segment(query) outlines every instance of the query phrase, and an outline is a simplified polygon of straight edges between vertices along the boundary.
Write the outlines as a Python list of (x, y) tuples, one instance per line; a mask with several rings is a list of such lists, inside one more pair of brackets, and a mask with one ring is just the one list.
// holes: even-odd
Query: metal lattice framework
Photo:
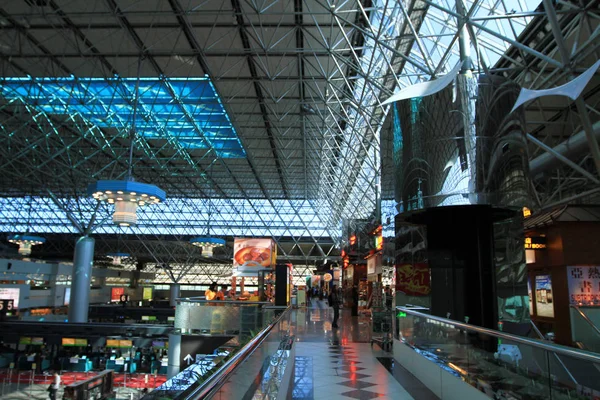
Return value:
[[(0, 208), (0, 231), (6, 234), (29, 230), (52, 237), (36, 255), (69, 256), (76, 236), (87, 230), (94, 233), (107, 251), (120, 241), (134, 257), (178, 266), (178, 276), (216, 274), (229, 259), (204, 260), (186, 241), (193, 235), (213, 234), (231, 241), (234, 236), (274, 236), (282, 258), (304, 266), (297, 273), (306, 275), (317, 261), (338, 255), (343, 220), (383, 218), (386, 235), (392, 235), (394, 211), (391, 148), (388, 109), (380, 104), (397, 89), (447, 73), (460, 60), (461, 30), (471, 38), (463, 52), (470, 49), (473, 71), (506, 75), (523, 86), (538, 89), (558, 86), (592, 65), (599, 55), (598, 1), (479, 0), (475, 1), (385, 0), (196, 0), (88, 0), (0, 1)], [(527, 105), (532, 160), (581, 131), (591, 133), (600, 118), (597, 75), (576, 103), (560, 98), (543, 98)], [(133, 174), (138, 181), (156, 184), (168, 193), (167, 203), (140, 211), (138, 227), (121, 230), (110, 225), (110, 209), (86, 198), (85, 187), (97, 179), (121, 179), (126, 175), (135, 104), (139, 104), (134, 141)], [(539, 208), (577, 199), (589, 201), (599, 189), (593, 150), (572, 157), (572, 164), (552, 163), (534, 181)], [(138, 99), (132, 87), (136, 81), (139, 86)], [(211, 88), (198, 93), (201, 84)]]

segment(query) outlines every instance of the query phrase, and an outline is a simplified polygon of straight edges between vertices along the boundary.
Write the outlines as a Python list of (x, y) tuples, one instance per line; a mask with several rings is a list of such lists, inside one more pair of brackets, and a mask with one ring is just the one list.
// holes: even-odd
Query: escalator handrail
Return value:
[(577, 305), (570, 305), (570, 307), (576, 310), (584, 320), (585, 321), (589, 324), (597, 335), (600, 336), (600, 330), (590, 319)]
[(261, 331), (252, 339), (237, 353), (204, 382), (190, 393), (185, 396), (185, 400), (210, 398), (216, 394), (239, 365), (245, 361), (262, 343), (268, 336), (271, 331), (282, 319), (288, 313), (291, 308), (287, 307), (285, 311), (280, 314), (275, 321), (270, 324)]
[(539, 341), (519, 336), (503, 332), (464, 323), (453, 320), (414, 311), (397, 305), (396, 309), (410, 315), (436, 321), (466, 330), (495, 337), (506, 340), (519, 343), (555, 353), (561, 355), (595, 363), (600, 365), (600, 356), (590, 352), (584, 351), (579, 351), (566, 347), (554, 344)]

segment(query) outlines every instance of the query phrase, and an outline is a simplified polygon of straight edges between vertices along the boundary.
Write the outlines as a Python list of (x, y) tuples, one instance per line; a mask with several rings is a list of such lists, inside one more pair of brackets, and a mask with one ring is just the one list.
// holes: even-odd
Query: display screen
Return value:
[(31, 344), (34, 345), (43, 345), (44, 343), (44, 338), (40, 337), (32, 337), (31, 340)]
[(73, 338), (62, 338), (62, 346), (75, 346), (75, 339)]
[(552, 287), (552, 283), (550, 275), (539, 275), (535, 277), (535, 281), (536, 311), (537, 316), (544, 317), (553, 318), (554, 316), (553, 300)]
[(123, 340), (111, 339), (107, 339), (106, 346), (107, 347), (123, 348), (128, 347), (133, 347), (133, 344), (131, 340)]
[(19, 340), (19, 344), (23, 344), (27, 345), (31, 344), (32, 337), (20, 337)]
[(0, 288), (0, 299), (5, 300), (13, 300), (13, 309), (18, 309), (19, 306), (20, 288)]
[(173, 316), (168, 316), (167, 320), (173, 322), (175, 321), (175, 317)]
[(88, 344), (88, 340), (86, 339), (77, 339), (76, 337), (75, 342), (75, 346), (87, 346)]
[(164, 348), (165, 346), (165, 342), (163, 341), (152, 341), (152, 347), (159, 348)]
[(141, 317), (142, 321), (155, 321), (157, 319), (156, 316), (143, 316)]

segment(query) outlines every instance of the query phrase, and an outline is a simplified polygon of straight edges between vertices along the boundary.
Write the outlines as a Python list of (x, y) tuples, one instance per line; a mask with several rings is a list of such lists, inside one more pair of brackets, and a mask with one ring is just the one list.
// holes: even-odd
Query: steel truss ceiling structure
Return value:
[[(394, 213), (390, 133), (385, 124), (388, 109), (380, 103), (400, 88), (447, 73), (459, 60), (458, 32), (464, 28), (469, 36), (473, 71), (504, 74), (525, 87), (537, 89), (558, 86), (589, 67), (598, 57), (598, 1), (481, 0), (460, 2), (445, 0), (90, 0), (0, 1), (0, 230), (5, 234), (29, 230), (52, 237), (48, 244), (33, 251), (39, 256), (69, 257), (76, 236), (87, 230), (99, 238), (101, 252), (121, 242), (135, 258), (177, 266), (178, 275), (216, 273), (230, 257), (225, 252), (212, 261), (202, 259), (197, 250), (186, 244), (191, 236), (209, 234), (226, 238), (230, 244), (234, 236), (272, 236), (277, 240), (281, 257), (305, 266), (298, 274), (306, 274), (317, 261), (338, 255), (343, 219), (374, 219), (378, 209), (390, 223)], [(541, 99), (527, 106), (532, 162), (545, 151), (533, 138), (552, 148), (599, 121), (597, 75), (577, 103), (558, 98)], [(129, 146), (134, 140), (133, 174), (138, 181), (156, 184), (168, 193), (167, 203), (139, 210), (139, 226), (125, 230), (111, 226), (108, 207), (96, 205), (85, 193), (86, 186), (97, 179), (122, 179), (127, 175)], [(598, 192), (598, 176), (590, 150), (572, 156), (574, 166), (549, 161), (534, 180), (539, 208)], [(194, 96), (192, 88), (204, 82), (214, 89), (210, 95)], [(136, 114), (136, 135), (130, 135)], [(393, 235), (391, 223), (383, 230)]]

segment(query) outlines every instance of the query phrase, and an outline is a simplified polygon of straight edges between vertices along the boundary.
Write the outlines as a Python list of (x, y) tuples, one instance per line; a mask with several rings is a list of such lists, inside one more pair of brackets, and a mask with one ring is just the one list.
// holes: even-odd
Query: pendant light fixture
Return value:
[(140, 57), (138, 64), (138, 73), (134, 96), (134, 106), (133, 111), (132, 126), (129, 137), (130, 141), (127, 180), (100, 180), (88, 186), (88, 194), (93, 196), (98, 201), (104, 201), (115, 206), (112, 218), (114, 224), (125, 227), (137, 225), (137, 208), (141, 206), (146, 206), (156, 204), (166, 199), (166, 193), (155, 185), (135, 182), (132, 175), (133, 159), (133, 152), (136, 135), (136, 127), (137, 111), (139, 99), (139, 88), (141, 65), (144, 57)]
[(19, 245), (18, 252), (20, 255), (27, 256), (31, 254), (32, 250), (32, 246), (41, 244), (45, 243), (46, 239), (42, 237), (34, 235), (29, 234), (31, 226), (30, 227), (30, 222), (33, 203), (33, 198), (31, 195), (29, 198), (29, 209), (27, 219), (27, 226), (26, 233), (22, 234), (15, 234), (8, 237), (8, 242)]

